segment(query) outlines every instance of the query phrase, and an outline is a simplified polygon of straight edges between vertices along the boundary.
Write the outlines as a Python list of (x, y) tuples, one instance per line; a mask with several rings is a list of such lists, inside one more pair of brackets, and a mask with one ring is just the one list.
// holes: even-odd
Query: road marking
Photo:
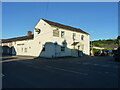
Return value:
[(71, 72), (72, 73), (84, 75), (89, 75), (87, 73), (83, 73), (74, 71), (72, 70), (68, 70), (60, 68), (49, 66), (47, 66), (47, 67), (59, 70), (67, 72)]
[(81, 64), (87, 65), (92, 63), (86, 63), (88, 62), (84, 63)]
[(101, 65), (101, 67), (110, 67), (110, 65)]
[(92, 64), (95, 66), (99, 66), (99, 64)]
[(84, 62), (86, 63), (78, 62), (75, 64), (81, 64), (86, 65), (90, 65), (102, 67), (107, 67), (116, 68), (120, 68), (117, 66), (105, 65), (103, 65), (95, 63), (96, 64), (92, 63), (88, 63)]

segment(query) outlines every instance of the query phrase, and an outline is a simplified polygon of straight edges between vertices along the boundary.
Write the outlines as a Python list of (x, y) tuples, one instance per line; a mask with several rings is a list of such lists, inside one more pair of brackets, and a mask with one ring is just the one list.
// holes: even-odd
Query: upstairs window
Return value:
[(65, 32), (64, 31), (61, 31), (61, 36), (63, 39)]
[(23, 53), (23, 49), (22, 47), (22, 51)]
[(84, 35), (81, 35), (81, 40), (84, 40)]
[(27, 52), (27, 48), (25, 48), (25, 52)]
[(76, 34), (77, 33), (73, 33), (73, 37), (72, 35), (73, 40), (75, 40)]
[(59, 31), (57, 30), (53, 30), (53, 36), (58, 37), (59, 37)]

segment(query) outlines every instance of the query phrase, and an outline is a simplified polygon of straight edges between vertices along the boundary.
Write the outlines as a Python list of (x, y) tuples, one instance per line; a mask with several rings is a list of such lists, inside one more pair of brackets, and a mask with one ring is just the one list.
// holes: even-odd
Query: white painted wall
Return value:
[[(34, 29), (34, 39), (26, 40), (19, 41), (13, 42), (13, 46), (15, 47), (16, 53), (18, 55), (22, 55), (37, 56), (42, 55), (40, 56), (47, 57), (54, 57), (55, 55), (55, 46), (52, 44), (48, 44), (47, 43), (46, 48), (48, 51), (44, 52), (41, 53), (43, 45), (47, 42), (52, 42), (53, 44), (56, 40), (60, 46), (57, 47), (57, 50), (58, 56), (71, 56), (72, 54), (71, 49), (72, 49), (75, 47), (70, 45), (73, 43), (72, 36), (73, 33), (76, 33), (76, 38), (75, 42), (80, 42), (75, 48), (75, 49), (79, 49), (78, 48), (77, 46), (80, 45), (80, 50), (82, 50), (82, 45), (84, 45), (83, 53), (87, 54), (88, 56), (89, 54), (89, 35), (87, 35), (83, 33), (75, 32), (69, 30), (61, 29), (63, 28), (58, 28), (60, 33), (59, 32), (59, 37), (54, 37), (53, 34), (53, 30), (57, 28), (57, 27), (50, 26), (50, 25), (43, 20), (41, 19), (37, 24), (35, 27), (35, 28), (39, 28), (41, 31), (39, 35)], [(67, 47), (65, 51), (66, 52), (61, 52), (61, 47), (59, 47), (63, 44), (62, 43), (65, 39), (67, 43)], [(61, 38), (61, 31), (65, 31), (65, 35), (64, 38)], [(84, 40), (81, 40), (81, 35), (84, 35)], [(25, 48), (27, 48), (27, 52), (25, 52)], [(23, 52), (22, 50), (23, 47)], [(25, 45), (22, 45), (23, 44)]]
[[(65, 39), (67, 42), (67, 47), (70, 49), (72, 49), (75, 47), (73, 46), (70, 45), (74, 42), (72, 38), (73, 33), (76, 33), (76, 38), (75, 42), (80, 42), (80, 50), (82, 50), (81, 46), (82, 47), (83, 44), (84, 46), (83, 53), (87, 54), (88, 56), (89, 54), (89, 48), (90, 50), (89, 45), (89, 35), (86, 35), (86, 34), (73, 31), (63, 29), (59, 28), (60, 34), (59, 32), (59, 37), (53, 37), (50, 39), (54, 42), (57, 41), (59, 45), (62, 45), (62, 43)], [(65, 31), (65, 37), (63, 38), (61, 38), (61, 31)], [(81, 40), (81, 35), (84, 35), (84, 40)], [(78, 49), (78, 46), (77, 48), (78, 44), (77, 47), (76, 45), (75, 49)], [(53, 29), (56, 29), (56, 27), (53, 27)], [(68, 51), (67, 53), (69, 53)]]

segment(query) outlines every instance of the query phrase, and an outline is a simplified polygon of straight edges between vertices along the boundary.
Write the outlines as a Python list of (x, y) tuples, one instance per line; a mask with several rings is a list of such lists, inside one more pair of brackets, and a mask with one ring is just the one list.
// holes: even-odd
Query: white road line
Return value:
[(92, 63), (81, 63), (85, 65), (87, 65)]
[(101, 65), (101, 67), (110, 67), (110, 65)]
[(69, 72), (77, 74), (88, 75), (87, 73), (83, 73), (74, 71), (72, 70), (68, 70), (60, 68), (49, 66), (47, 66), (47, 67), (59, 70), (67, 72)]
[(92, 64), (95, 66), (99, 66), (99, 64)]
[(102, 67), (107, 67), (116, 68), (120, 68), (117, 66), (105, 65), (98, 64), (94, 63), (96, 64), (92, 63), (84, 63), (78, 62), (75, 64), (81, 64), (86, 65), (90, 65)]

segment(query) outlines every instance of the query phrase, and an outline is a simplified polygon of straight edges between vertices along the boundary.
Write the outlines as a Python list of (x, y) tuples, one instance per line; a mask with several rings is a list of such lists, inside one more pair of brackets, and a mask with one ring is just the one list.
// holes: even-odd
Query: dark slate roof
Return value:
[(18, 41), (30, 39), (33, 39), (34, 35), (29, 35), (31, 36), (25, 36), (13, 38), (7, 39), (2, 39), (2, 43), (6, 43), (14, 41)]
[(66, 29), (73, 31), (80, 32), (85, 34), (89, 34), (88, 33), (78, 28), (76, 28), (69, 26), (58, 23), (46, 20), (47, 19), (43, 19), (44, 21), (53, 26), (61, 28)]

